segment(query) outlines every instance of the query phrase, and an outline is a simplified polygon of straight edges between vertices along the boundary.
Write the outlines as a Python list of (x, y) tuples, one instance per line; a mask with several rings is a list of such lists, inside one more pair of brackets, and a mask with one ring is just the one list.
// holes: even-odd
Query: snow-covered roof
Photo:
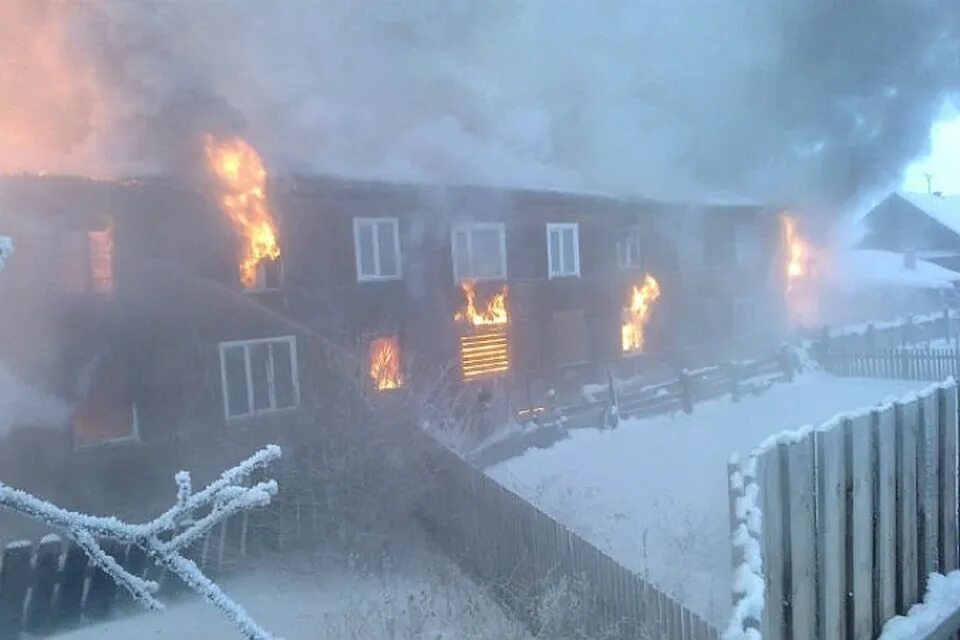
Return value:
[(952, 195), (942, 196), (931, 194), (902, 192), (898, 192), (897, 195), (955, 233), (960, 234), (960, 195)]
[(857, 288), (865, 286), (883, 286), (920, 289), (952, 289), (955, 283), (960, 282), (960, 273), (918, 258), (914, 269), (910, 269), (905, 266), (904, 254), (879, 250), (858, 250), (847, 252), (836, 258), (834, 271), (838, 285), (842, 288)]

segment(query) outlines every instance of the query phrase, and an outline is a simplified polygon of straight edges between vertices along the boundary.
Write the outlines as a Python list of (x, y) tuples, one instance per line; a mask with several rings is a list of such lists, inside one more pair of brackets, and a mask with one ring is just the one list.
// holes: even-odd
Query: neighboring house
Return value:
[(865, 232), (859, 248), (874, 249), (903, 253), (914, 253), (918, 259), (924, 259), (949, 269), (960, 272), (960, 196), (895, 192), (888, 196), (864, 216), (862, 222)]
[[(27, 381), (73, 406), (70, 424), (56, 445), (82, 461), (110, 460), (114, 473), (90, 473), (111, 483), (128, 474), (155, 479), (166, 493), (171, 464), (220, 463), (203, 452), (215, 450), (229, 459), (300, 424), (313, 430), (316, 411), (373, 391), (348, 383), (344, 363), (354, 354), (364, 370), (379, 356), (397, 368), (382, 390), (414, 385), (444, 372), (458, 384), (476, 385), (521, 402), (563, 381), (596, 380), (611, 363), (636, 371), (656, 361), (672, 368), (773, 348), (781, 340), (785, 324), (783, 234), (777, 211), (757, 206), (693, 206), (574, 193), (384, 183), (316, 177), (281, 178), (268, 184), (268, 202), (278, 225), (282, 256), (278, 262), (262, 264), (254, 287), (245, 290), (237, 277), (237, 232), (218, 208), (216, 196), (201, 185), (165, 179), (115, 181), (26, 176), (0, 178), (0, 230), (14, 238), (17, 250), (0, 279), (0, 322), (11, 339), (0, 347), (0, 361)], [(643, 349), (623, 352), (621, 329), (632, 292), (650, 273), (661, 289), (649, 318)], [(143, 483), (125, 482), (134, 500)], [(78, 481), (62, 490), (95, 491)], [(341, 355), (331, 358), (328, 345), (340, 345)], [(123, 449), (122, 457), (102, 453)]]

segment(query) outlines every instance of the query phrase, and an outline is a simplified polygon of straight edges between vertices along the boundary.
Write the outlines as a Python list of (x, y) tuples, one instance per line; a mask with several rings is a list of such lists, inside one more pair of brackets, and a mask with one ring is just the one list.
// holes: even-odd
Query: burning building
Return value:
[[(318, 339), (360, 350), (364, 380), (372, 391), (402, 393), (435, 371), (453, 375), (456, 383), (530, 395), (598, 379), (609, 366), (642, 351), (647, 361), (675, 367), (728, 356), (744, 343), (761, 350), (780, 342), (777, 325), (763, 314), (783, 303), (783, 289), (770, 286), (763, 265), (774, 266), (781, 240), (778, 217), (762, 207), (692, 207), (569, 193), (401, 184), (303, 176), (269, 177), (253, 148), (238, 138), (205, 139), (210, 181), (190, 183), (168, 177), (119, 181), (27, 176), (0, 178), (0, 212), (5, 232), (14, 237), (19, 249), (0, 285), (22, 304), (5, 307), (3, 321), (33, 335), (4, 347), (3, 361), (19, 368), (77, 409), (68, 429), (72, 448), (85, 451), (134, 449), (159, 460), (161, 449), (189, 457), (193, 443), (261, 439), (303, 420), (321, 396), (333, 404), (353, 393), (336, 386), (345, 373), (315, 353)], [(36, 350), (45, 336), (55, 336), (56, 350)], [(166, 482), (168, 467), (157, 472)]]

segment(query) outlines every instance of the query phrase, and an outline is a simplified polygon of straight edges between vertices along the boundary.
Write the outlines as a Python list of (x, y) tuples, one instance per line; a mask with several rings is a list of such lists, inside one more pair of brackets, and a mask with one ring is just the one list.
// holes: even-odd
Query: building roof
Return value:
[(960, 282), (960, 273), (921, 259), (917, 259), (915, 269), (906, 268), (904, 254), (879, 250), (858, 250), (847, 252), (837, 259), (835, 272), (838, 285), (842, 288), (851, 289), (866, 287), (886, 287), (941, 290), (954, 288), (955, 283)]
[(943, 196), (932, 194), (897, 192), (898, 196), (912, 205), (943, 226), (960, 235), (960, 195), (953, 195)]

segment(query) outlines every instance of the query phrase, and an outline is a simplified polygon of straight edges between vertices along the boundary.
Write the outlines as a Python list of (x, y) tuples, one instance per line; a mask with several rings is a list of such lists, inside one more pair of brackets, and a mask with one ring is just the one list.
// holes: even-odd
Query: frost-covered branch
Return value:
[[(275, 445), (269, 445), (238, 465), (223, 472), (218, 479), (197, 493), (193, 493), (190, 474), (184, 470), (175, 475), (177, 491), (174, 505), (164, 513), (149, 522), (138, 524), (125, 523), (115, 517), (96, 516), (65, 510), (30, 494), (0, 483), (0, 508), (7, 508), (45, 523), (62, 531), (77, 543), (95, 566), (102, 570), (146, 608), (156, 610), (164, 607), (155, 597), (159, 585), (129, 572), (101, 546), (100, 539), (139, 546), (152, 561), (176, 575), (195, 592), (202, 596), (227, 615), (247, 638), (254, 640), (269, 640), (273, 637), (257, 624), (239, 604), (232, 600), (189, 559), (181, 553), (220, 523), (239, 512), (268, 505), (279, 489), (275, 480), (262, 481), (250, 486), (245, 485), (255, 471), (280, 458), (281, 450)], [(207, 509), (207, 513), (197, 519), (196, 512)]]

